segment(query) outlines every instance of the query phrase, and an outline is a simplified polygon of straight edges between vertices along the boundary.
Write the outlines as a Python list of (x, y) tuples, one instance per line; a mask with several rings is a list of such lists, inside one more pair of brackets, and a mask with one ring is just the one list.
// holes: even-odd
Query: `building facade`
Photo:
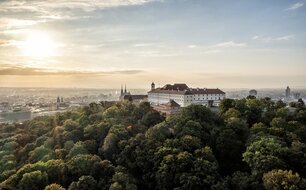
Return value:
[(188, 106), (192, 104), (198, 104), (211, 107), (212, 106), (219, 106), (221, 100), (225, 98), (225, 93), (221, 90), (217, 88), (218, 89), (198, 88), (190, 88), (185, 84), (168, 84), (161, 88), (155, 88), (155, 84), (153, 82), (151, 85), (151, 89), (148, 93), (148, 101), (152, 104), (150, 105), (155, 105), (166, 104), (172, 100), (174, 101), (182, 107), (184, 107)]
[(157, 105), (153, 105), (153, 109), (163, 114), (168, 117), (169, 116), (173, 115), (179, 112), (181, 107), (180, 106), (180, 105), (173, 100), (170, 100), (168, 103), (164, 104)]

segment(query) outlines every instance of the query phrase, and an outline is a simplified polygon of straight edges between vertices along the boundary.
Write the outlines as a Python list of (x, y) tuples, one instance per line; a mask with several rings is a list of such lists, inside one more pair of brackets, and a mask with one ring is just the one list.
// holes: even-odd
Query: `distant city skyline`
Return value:
[(128, 89), (149, 88), (152, 81), (156, 84), (177, 83), (185, 83), (193, 87), (224, 88), (287, 88), (306, 88), (306, 0), (261, 0), (253, 1), (237, 0), (233, 1), (219, 0), (107, 0), (100, 1), (74, 0), (56, 0), (52, 1), (34, 0), (16, 1), (2, 0), (0, 6), (0, 87), (44, 87), (77, 88), (120, 88), (120, 85), (126, 83)]

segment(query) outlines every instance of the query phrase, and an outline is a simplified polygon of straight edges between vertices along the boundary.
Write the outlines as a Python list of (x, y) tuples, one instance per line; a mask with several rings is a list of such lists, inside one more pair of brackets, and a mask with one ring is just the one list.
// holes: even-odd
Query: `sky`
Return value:
[(185, 83), (192, 87), (245, 88), (284, 88), (288, 85), (292, 87), (306, 87), (306, 0), (141, 0), (22, 0), (16, 1), (0, 0), (0, 87), (36, 87), (93, 88), (117, 88), (126, 83), (128, 88), (149, 88), (153, 80), (159, 87), (167, 83)]

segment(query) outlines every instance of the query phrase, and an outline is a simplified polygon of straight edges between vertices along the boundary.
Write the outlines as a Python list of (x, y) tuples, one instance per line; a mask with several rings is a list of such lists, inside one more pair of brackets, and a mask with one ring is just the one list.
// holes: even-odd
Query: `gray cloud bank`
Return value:
[(139, 74), (144, 72), (146, 71), (134, 69), (130, 70), (122, 70), (102, 71), (93, 72), (89, 71), (66, 71), (54, 70), (42, 68), (25, 67), (17, 65), (0, 64), (0, 76), (8, 75), (12, 75), (12, 76), (16, 75), (23, 76), (40, 76), (38, 75), (45, 76), (49, 75), (74, 76), (85, 76), (89, 75), (90, 76), (97, 75), (101, 76), (106, 75), (130, 75)]

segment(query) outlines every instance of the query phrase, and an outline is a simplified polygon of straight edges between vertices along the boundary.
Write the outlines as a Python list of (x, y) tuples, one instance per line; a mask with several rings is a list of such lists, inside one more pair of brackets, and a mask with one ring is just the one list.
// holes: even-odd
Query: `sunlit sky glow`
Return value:
[(93, 0), (29, 0), (15, 1), (1, 0), (0, 5), (0, 87), (16, 86), (21, 87), (60, 87), (113, 88), (120, 87), (120, 83), (127, 83), (130, 88), (148, 88), (152, 80), (161, 85), (166, 83), (183, 82), (195, 87), (244, 88), (282, 88), (288, 85), (295, 87), (306, 87), (306, 0), (256, 0), (252, 1), (238, 0), (233, 1), (221, 0)]

